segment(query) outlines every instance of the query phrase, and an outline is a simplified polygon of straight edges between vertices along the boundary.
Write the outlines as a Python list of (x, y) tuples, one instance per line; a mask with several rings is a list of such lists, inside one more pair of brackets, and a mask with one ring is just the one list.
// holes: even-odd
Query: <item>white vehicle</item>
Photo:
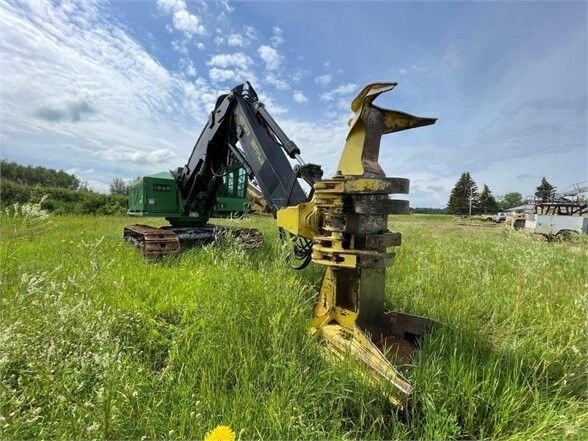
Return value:
[(525, 228), (535, 233), (550, 237), (571, 233), (571, 232), (588, 234), (588, 217), (580, 216), (550, 215), (529, 214), (525, 224)]
[(495, 216), (494, 220), (497, 224), (498, 223), (506, 221), (507, 217), (507, 214), (504, 212), (500, 212)]

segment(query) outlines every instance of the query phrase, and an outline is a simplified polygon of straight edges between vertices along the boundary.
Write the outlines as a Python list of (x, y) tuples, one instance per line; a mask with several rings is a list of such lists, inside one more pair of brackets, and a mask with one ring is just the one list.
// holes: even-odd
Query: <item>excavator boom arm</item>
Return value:
[[(208, 212), (212, 210), (218, 189), (222, 182), (222, 174), (229, 168), (243, 166), (251, 178), (255, 178), (269, 206), (271, 212), (275, 215), (280, 208), (305, 202), (309, 199), (298, 181), (298, 177), (310, 179), (310, 186), (322, 175), (320, 167), (302, 162), (299, 149), (293, 141), (289, 139), (265, 108), (250, 85), (247, 83), (236, 87), (228, 94), (220, 96), (207, 122), (194, 147), (187, 164), (173, 173), (178, 183), (184, 214), (188, 215), (191, 211)], [(287, 156), (300, 162), (302, 167), (292, 167)], [(310, 173), (300, 173), (304, 171), (312, 170), (312, 177), (308, 178)]]

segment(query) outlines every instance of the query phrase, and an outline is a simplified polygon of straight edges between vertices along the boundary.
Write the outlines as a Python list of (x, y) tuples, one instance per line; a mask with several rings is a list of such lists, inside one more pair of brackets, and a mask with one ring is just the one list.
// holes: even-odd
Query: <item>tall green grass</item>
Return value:
[(300, 273), (286, 267), (272, 219), (264, 218), (221, 222), (261, 228), (266, 242), (262, 250), (248, 251), (230, 241), (189, 251), (158, 263), (149, 262), (120, 239), (128, 218), (51, 217), (37, 222), (1, 216), (0, 391), (0, 439), (50, 438), (127, 439), (200, 439), (217, 424), (228, 424), (244, 439), (582, 439), (587, 436), (586, 375), (587, 244), (551, 244), (505, 229), (461, 226), (449, 219), (414, 216), (392, 218), (391, 228), (404, 233), (395, 264), (388, 272), (387, 291), (390, 308), (431, 317), (444, 324), (425, 342), (415, 367), (406, 371), (416, 389), (409, 407), (402, 412), (390, 407), (383, 395), (344, 364), (331, 364), (306, 329), (322, 271), (315, 265)]

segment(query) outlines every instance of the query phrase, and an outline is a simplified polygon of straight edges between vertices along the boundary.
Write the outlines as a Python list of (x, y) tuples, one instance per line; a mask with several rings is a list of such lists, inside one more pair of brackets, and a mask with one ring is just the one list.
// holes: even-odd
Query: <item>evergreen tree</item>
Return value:
[(498, 211), (498, 206), (496, 201), (490, 190), (486, 184), (484, 184), (483, 189), (478, 198), (478, 207), (480, 213), (494, 213)]
[(501, 211), (507, 210), (507, 209), (522, 205), (524, 203), (522, 194), (518, 192), (511, 192), (499, 197), (498, 203), (498, 210)]
[(478, 198), (477, 186), (471, 177), (469, 172), (464, 172), (455, 185), (450, 196), (447, 207), (447, 211), (452, 214), (461, 215), (465, 215), (469, 213), (470, 198), (472, 198), (472, 213), (477, 212), (477, 196)]
[(534, 195), (543, 201), (547, 201), (553, 198), (553, 196), (556, 190), (556, 187), (552, 185), (547, 181), (546, 177), (543, 177), (540, 184), (536, 189), (537, 191)]

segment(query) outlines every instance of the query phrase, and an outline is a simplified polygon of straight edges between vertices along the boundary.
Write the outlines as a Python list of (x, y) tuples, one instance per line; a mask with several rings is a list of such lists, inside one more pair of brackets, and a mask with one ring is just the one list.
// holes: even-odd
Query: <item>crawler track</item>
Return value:
[(165, 227), (157, 228), (145, 225), (136, 224), (125, 226), (123, 235), (125, 240), (140, 249), (145, 256), (154, 258), (177, 254), (183, 249), (192, 246), (204, 245), (221, 238), (237, 238), (245, 248), (254, 249), (263, 246), (263, 236), (258, 230), (250, 228), (243, 228), (227, 227), (209, 224), (196, 227)]
[(128, 242), (140, 249), (145, 256), (150, 257), (157, 257), (176, 254), (180, 251), (180, 243), (178, 238), (174, 231), (137, 224), (138, 225), (127, 225), (124, 229), (123, 237)]

